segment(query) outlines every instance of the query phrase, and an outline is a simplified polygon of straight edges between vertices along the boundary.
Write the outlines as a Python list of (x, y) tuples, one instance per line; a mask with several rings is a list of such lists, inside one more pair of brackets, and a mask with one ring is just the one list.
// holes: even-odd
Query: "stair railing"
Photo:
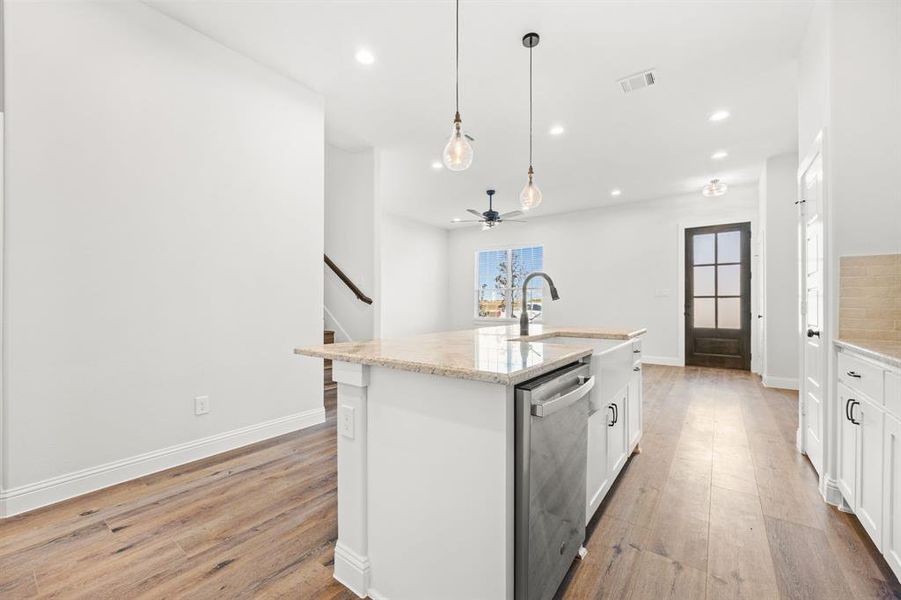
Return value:
[(362, 292), (358, 286), (326, 255), (324, 255), (324, 262), (355, 295), (359, 300), (367, 304), (371, 305), (374, 301)]

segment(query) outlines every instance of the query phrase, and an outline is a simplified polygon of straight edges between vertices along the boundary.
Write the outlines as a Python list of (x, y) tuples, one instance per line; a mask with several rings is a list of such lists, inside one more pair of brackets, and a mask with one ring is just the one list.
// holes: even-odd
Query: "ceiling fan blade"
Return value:
[(471, 219), (473, 220), (452, 220), (449, 222), (454, 223), (480, 223), (485, 221), (482, 219), (479, 220)]
[(468, 212), (480, 218), (480, 219), (483, 218), (483, 214), (473, 209), (467, 209), (467, 213)]
[(510, 212), (504, 213), (499, 216), (500, 219), (505, 219), (518, 217), (524, 215), (523, 211), (519, 210), (515, 210)]

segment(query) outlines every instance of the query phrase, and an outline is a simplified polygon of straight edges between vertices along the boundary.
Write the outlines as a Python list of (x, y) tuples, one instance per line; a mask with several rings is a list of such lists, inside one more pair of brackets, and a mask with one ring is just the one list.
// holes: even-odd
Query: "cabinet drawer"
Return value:
[(891, 372), (885, 372), (885, 407), (888, 412), (896, 416), (901, 417), (901, 375)]
[(839, 380), (851, 388), (864, 394), (878, 404), (883, 404), (883, 370), (872, 364), (842, 351), (838, 356), (837, 364)]

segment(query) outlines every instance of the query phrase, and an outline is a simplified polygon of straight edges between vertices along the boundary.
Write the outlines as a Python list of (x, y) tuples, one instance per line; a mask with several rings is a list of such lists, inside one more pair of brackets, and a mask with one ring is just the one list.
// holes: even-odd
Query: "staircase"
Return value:
[[(324, 391), (328, 392), (337, 388), (337, 383), (332, 378), (332, 361), (328, 359), (324, 359)], [(323, 343), (326, 344), (333, 344), (335, 341), (335, 332), (331, 330), (324, 330)]]

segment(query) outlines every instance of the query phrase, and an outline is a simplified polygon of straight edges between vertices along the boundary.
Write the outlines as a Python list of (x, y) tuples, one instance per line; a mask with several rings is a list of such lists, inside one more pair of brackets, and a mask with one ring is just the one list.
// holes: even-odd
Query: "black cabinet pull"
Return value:
[(639, 349), (633, 349), (633, 353), (636, 354), (638, 354), (642, 351)]
[(861, 379), (862, 375), (854, 371), (848, 371), (847, 374), (849, 377)]
[(846, 420), (851, 420), (851, 415), (850, 417), (849, 409), (850, 405), (853, 400), (852, 398), (848, 398), (846, 402), (845, 410)]
[(608, 423), (608, 427), (612, 427), (615, 425), (616, 421), (615, 413), (615, 409), (613, 404), (609, 405), (608, 404), (608, 409), (614, 412), (611, 422)]
[(820, 331), (812, 329), (809, 328), (806, 334), (808, 338), (811, 338), (815, 336), (819, 338), (820, 336)]
[(633, 366), (633, 371), (638, 372), (642, 369), (636, 365), (634, 368)]
[(618, 421), (618, 406), (615, 402), (612, 406), (613, 406), (614, 410), (614, 423), (615, 425)]
[(849, 412), (850, 419), (852, 423), (856, 425), (860, 425), (860, 422), (854, 419), (854, 408), (855, 406), (860, 404), (861, 403), (855, 400), (852, 400), (850, 405)]

